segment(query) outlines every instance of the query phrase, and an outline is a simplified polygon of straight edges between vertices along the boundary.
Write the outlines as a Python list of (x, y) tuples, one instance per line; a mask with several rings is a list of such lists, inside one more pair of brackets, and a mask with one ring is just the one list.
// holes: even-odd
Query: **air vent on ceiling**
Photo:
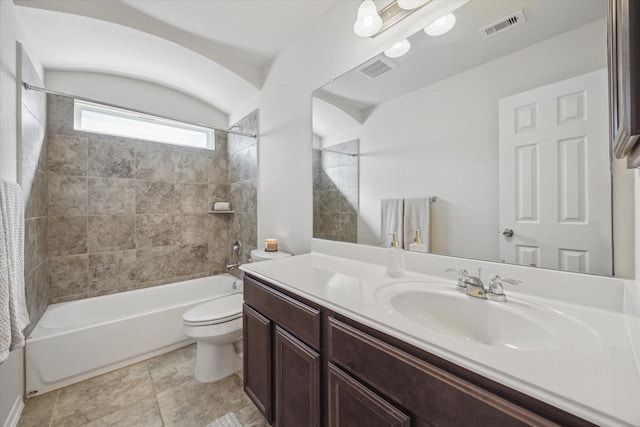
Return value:
[(371, 80), (378, 78), (396, 68), (396, 64), (381, 57), (380, 57), (366, 63), (361, 67), (358, 70), (359, 73)]
[(485, 39), (494, 36), (500, 32), (508, 29), (517, 26), (526, 22), (526, 18), (522, 10), (521, 10), (510, 15), (491, 24), (484, 27), (479, 30)]

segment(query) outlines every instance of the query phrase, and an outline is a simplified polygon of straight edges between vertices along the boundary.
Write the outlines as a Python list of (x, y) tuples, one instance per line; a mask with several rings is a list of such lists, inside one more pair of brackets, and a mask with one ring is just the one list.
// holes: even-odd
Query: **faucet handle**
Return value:
[(465, 293), (467, 287), (465, 281), (468, 276), (468, 274), (467, 270), (463, 269), (453, 269), (449, 268), (444, 271), (447, 272), (454, 272), (458, 274), (458, 282), (456, 288), (459, 292)]
[(506, 296), (504, 293), (503, 283), (508, 283), (514, 285), (520, 285), (521, 281), (494, 274), (490, 276), (490, 280), (489, 289), (487, 293), (487, 298), (496, 301), (506, 302)]
[(493, 275), (490, 276), (490, 279), (491, 283), (497, 282), (498, 283), (508, 283), (514, 285), (518, 285), (523, 282), (522, 281), (493, 274)]

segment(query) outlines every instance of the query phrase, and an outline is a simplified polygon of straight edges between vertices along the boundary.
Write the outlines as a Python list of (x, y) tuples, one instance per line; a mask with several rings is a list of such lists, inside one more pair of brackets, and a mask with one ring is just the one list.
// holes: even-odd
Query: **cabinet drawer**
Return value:
[(550, 426), (555, 424), (487, 391), (450, 374), (367, 334), (341, 322), (329, 317), (329, 360), (340, 366), (383, 395), (391, 396), (401, 407), (410, 408), (417, 420), (417, 425), (460, 426), (485, 426), (489, 425), (512, 426)]
[(245, 303), (249, 305), (262, 314), (303, 341), (308, 345), (316, 350), (320, 349), (320, 311), (300, 302), (249, 277), (245, 276), (244, 283), (244, 297)]

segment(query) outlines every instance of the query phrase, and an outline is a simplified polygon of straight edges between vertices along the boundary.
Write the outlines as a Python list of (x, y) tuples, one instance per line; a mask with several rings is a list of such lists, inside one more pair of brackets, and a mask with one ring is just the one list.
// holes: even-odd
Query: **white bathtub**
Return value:
[(27, 340), (26, 345), (26, 390), (28, 396), (35, 396), (184, 346), (194, 342), (183, 334), (182, 314), (194, 305), (225, 295), (242, 291), (242, 281), (228, 273), (181, 282), (115, 294), (50, 305)]

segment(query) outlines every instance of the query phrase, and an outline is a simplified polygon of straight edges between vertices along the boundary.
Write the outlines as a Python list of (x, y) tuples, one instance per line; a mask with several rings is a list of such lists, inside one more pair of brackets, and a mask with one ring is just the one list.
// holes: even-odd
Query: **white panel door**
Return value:
[[(604, 69), (501, 99), (499, 103), (500, 223), (500, 257), (506, 262), (573, 271), (612, 275), (611, 211), (611, 183), (609, 157), (607, 70)], [(512, 230), (513, 234), (510, 238), (501, 232), (506, 229)]]

